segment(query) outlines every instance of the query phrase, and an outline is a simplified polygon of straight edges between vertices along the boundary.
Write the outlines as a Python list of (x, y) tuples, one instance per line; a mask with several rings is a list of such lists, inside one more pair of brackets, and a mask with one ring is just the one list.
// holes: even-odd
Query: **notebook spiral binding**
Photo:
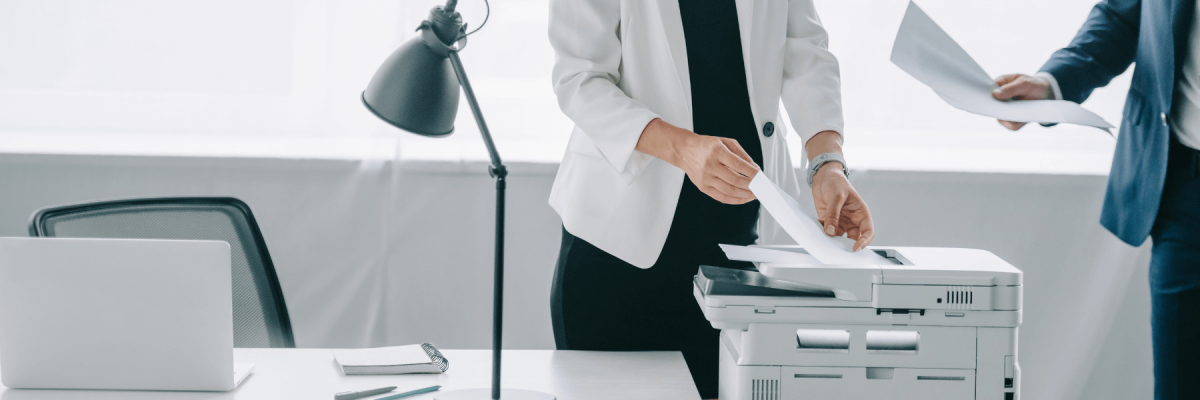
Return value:
[(422, 348), (436, 364), (439, 369), (443, 372), (447, 371), (449, 367), (449, 363), (447, 359), (440, 353), (433, 344), (427, 342), (420, 344)]

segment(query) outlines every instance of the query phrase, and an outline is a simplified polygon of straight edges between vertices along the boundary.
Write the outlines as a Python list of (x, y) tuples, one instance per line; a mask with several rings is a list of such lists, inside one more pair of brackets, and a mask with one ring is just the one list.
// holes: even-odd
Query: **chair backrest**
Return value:
[(234, 347), (295, 347), (290, 320), (275, 270), (259, 228), (248, 206), (238, 199), (223, 197), (178, 197), (113, 200), (42, 208), (33, 214), (29, 228), (31, 236), (42, 237), (169, 239), (196, 240), (219, 240), (228, 242), (231, 248), (234, 332)]

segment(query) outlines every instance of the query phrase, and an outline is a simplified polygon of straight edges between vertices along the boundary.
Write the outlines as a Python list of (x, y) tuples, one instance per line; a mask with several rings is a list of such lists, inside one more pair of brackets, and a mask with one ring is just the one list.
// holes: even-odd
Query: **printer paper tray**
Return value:
[(895, 398), (901, 392), (906, 399), (939, 400), (958, 400), (975, 398), (975, 369), (917, 369), (895, 368), (829, 367), (781, 367), (781, 393), (790, 395), (782, 398), (844, 399), (882, 399)]
[[(747, 332), (724, 331), (721, 339), (738, 351), (736, 365), (766, 365), (828, 367), (873, 367), (951, 369), (976, 369), (977, 341), (976, 328), (969, 327), (829, 325), (781, 324), (754, 324)], [(824, 332), (835, 333), (844, 333), (847, 339), (842, 349), (806, 349), (798, 343), (798, 330), (816, 334)], [(895, 334), (908, 337), (906, 345), (894, 340)]]
[(736, 361), (740, 352), (727, 337), (734, 332), (724, 331), (722, 335), (720, 364), (721, 398), (736, 400), (767, 399), (788, 400), (811, 399), (888, 399), (899, 398), (910, 399), (959, 400), (976, 398), (976, 369), (970, 368), (872, 367), (850, 366), (739, 365)]

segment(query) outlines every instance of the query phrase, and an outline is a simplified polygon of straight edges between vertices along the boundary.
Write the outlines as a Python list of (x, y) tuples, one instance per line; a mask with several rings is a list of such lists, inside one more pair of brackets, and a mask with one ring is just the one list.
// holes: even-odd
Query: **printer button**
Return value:
[(892, 313), (891, 315), (891, 319), (894, 320), (910, 320), (911, 318), (911, 314), (907, 313)]

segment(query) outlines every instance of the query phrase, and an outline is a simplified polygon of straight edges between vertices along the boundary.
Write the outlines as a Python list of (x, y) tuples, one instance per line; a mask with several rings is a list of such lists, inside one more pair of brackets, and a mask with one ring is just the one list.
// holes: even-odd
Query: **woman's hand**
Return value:
[[(864, 249), (874, 238), (873, 222), (869, 207), (847, 180), (841, 164), (834, 162), (823, 164), (813, 178), (812, 193), (819, 220), (824, 227), (826, 235), (839, 236), (845, 235), (855, 241), (853, 251)], [(805, 145), (806, 152), (810, 160), (823, 153), (841, 153), (841, 135), (833, 131), (823, 131), (811, 138)]]
[(704, 193), (716, 200), (728, 204), (743, 204), (756, 199), (748, 187), (752, 177), (759, 171), (751, 158), (734, 139), (702, 135), (674, 126), (659, 119), (655, 119), (646, 126), (636, 146), (637, 150), (663, 160), (683, 170), (695, 185)]
[[(1044, 78), (1019, 74), (1010, 74), (998, 77), (994, 80), (998, 86), (992, 93), (994, 98), (1001, 101), (1020, 100), (1031, 100), (1054, 99), (1053, 89), (1049, 81)], [(1011, 130), (1016, 131), (1027, 123), (1002, 120), (999, 120), (1000, 124)]]

